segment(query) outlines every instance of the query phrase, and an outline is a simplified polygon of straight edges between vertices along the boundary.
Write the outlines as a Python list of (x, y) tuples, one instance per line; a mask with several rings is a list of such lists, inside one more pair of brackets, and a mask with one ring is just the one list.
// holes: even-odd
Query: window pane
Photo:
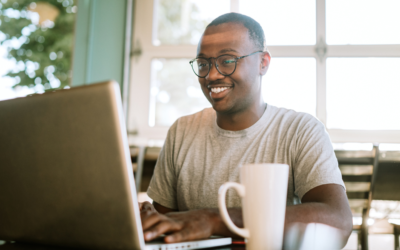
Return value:
[(368, 234), (368, 239), (369, 249), (372, 250), (380, 250), (384, 249), (391, 250), (395, 250), (394, 241), (394, 235), (392, 234), (370, 234), (369, 236)]
[(262, 26), (265, 32), (267, 45), (311, 45), (315, 44), (316, 38), (316, 9), (315, 0), (304, 0), (300, 1), (296, 0), (244, 0), (240, 0), (239, 8), (241, 13), (250, 16), (259, 22)]
[(41, 93), (63, 88), (69, 88), (69, 84), (71, 76), (71, 63), (74, 25), (77, 8), (75, 0), (63, 1), (35, 1), (27, 0), (23, 1), (11, 0), (0, 2), (0, 100), (24, 96), (34, 93)]
[(342, 250), (354, 250), (358, 249), (358, 233), (352, 233), (350, 236), (346, 245)]
[(376, 130), (400, 130), (400, 116), (398, 115), (400, 106), (400, 77), (399, 73), (400, 63), (400, 58), (327, 58), (327, 127), (333, 129)]
[(266, 76), (263, 77), (263, 87), (262, 92), (264, 101), (274, 106), (283, 107), (301, 112), (306, 112), (315, 116), (316, 114), (316, 60), (313, 58), (272, 58), (270, 66)]
[(155, 20), (156, 27), (154, 27), (155, 31), (153, 39), (153, 44), (156, 46), (163, 44), (190, 44), (197, 45), (202, 34), (206, 26), (214, 19), (220, 15), (225, 13), (230, 12), (230, 0), (204, 0), (200, 1), (192, 0), (158, 0), (154, 2), (156, 7)]
[(207, 107), (211, 107), (211, 106), (205, 96), (204, 96), (197, 78), (193, 72), (189, 64), (189, 58), (175, 59), (167, 59), (160, 58), (156, 59), (153, 59), (151, 65), (151, 88), (149, 122), (149, 126), (171, 126), (179, 117), (197, 112)]
[(400, 44), (400, 32), (398, 32), (400, 25), (400, 0), (326, 0), (326, 14), (327, 44)]

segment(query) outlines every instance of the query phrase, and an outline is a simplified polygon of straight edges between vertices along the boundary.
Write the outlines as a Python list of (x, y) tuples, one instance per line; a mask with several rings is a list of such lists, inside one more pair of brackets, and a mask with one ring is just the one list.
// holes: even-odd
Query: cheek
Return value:
[(254, 68), (250, 67), (243, 67), (232, 75), (231, 77), (232, 79), (235, 83), (235, 87), (237, 91), (235, 91), (235, 94), (237, 98), (253, 98), (260, 92), (259, 79), (259, 75), (258, 77), (257, 72)]
[(209, 89), (208, 91), (206, 80), (203, 78), (198, 78), (199, 83), (202, 91), (206, 98), (208, 99), (210, 98), (209, 93)]
[(239, 69), (236, 70), (238, 71), (234, 73), (234, 77), (239, 81), (242, 83), (243, 87), (247, 88), (257, 87), (254, 85), (259, 82), (259, 78), (258, 69), (256, 65), (241, 65), (244, 66)]
[(206, 82), (204, 78), (198, 78), (199, 83), (201, 88), (203, 91), (203, 92), (207, 89), (206, 86)]

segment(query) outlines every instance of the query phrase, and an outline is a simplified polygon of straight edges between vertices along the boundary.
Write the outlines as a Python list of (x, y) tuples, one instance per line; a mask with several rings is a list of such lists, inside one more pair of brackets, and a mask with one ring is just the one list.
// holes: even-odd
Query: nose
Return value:
[(225, 76), (220, 73), (217, 69), (216, 63), (216, 59), (215, 58), (211, 58), (211, 65), (210, 70), (208, 74), (205, 78), (209, 81), (214, 81), (219, 79), (223, 79)]

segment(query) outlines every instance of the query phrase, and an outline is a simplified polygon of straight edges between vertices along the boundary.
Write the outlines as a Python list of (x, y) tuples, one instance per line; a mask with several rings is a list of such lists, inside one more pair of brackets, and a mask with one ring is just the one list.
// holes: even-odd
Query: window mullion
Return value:
[(315, 55), (314, 46), (299, 46), (293, 45), (285, 46), (281, 46), (271, 45), (273, 46), (268, 46), (268, 49), (271, 54), (272, 57), (315, 57)]
[(326, 5), (325, 0), (316, 0), (316, 39), (317, 39), (316, 43), (322, 38), (325, 42), (326, 40), (326, 13), (325, 9)]
[[(326, 97), (327, 99), (326, 84), (326, 57), (321, 59), (317, 59), (317, 70), (316, 68), (317, 76), (317, 87), (316, 85), (317, 104), (316, 111), (317, 117), (326, 127), (327, 113), (327, 104)], [(326, 40), (326, 10), (325, 12), (326, 5), (325, 0), (316, 0), (316, 19), (317, 17), (316, 24), (316, 44), (322, 40), (324, 44)]]
[(327, 108), (326, 106), (327, 102), (326, 97), (327, 99), (326, 82), (326, 59), (321, 60), (323, 61), (317, 60), (316, 69), (317, 77), (317, 86), (316, 90), (317, 98), (317, 104), (316, 111), (317, 117), (326, 127), (327, 115)]
[(193, 45), (171, 45), (173, 46), (167, 45), (162, 45), (160, 46), (155, 46), (147, 47), (143, 46), (143, 47), (146, 52), (146, 54), (153, 58), (155, 57), (164, 58), (192, 58), (196, 57), (197, 46)]
[(400, 57), (400, 45), (329, 45), (328, 48), (329, 48), (328, 55), (330, 57)]
[(130, 69), (131, 67), (129, 94), (129, 112), (127, 126), (128, 131), (137, 133), (139, 131), (139, 136), (146, 136), (142, 133), (148, 126), (148, 116), (149, 106), (150, 90), (149, 86), (150, 80), (150, 70), (151, 58), (149, 57), (149, 53), (154, 47), (152, 43), (154, 8), (155, 4), (154, 1), (135, 1), (134, 30), (132, 51), (136, 51), (139, 53), (131, 54)]

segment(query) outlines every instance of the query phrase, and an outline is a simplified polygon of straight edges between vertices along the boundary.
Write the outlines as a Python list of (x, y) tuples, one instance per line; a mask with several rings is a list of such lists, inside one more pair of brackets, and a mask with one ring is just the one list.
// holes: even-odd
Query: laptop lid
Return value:
[(144, 243), (140, 219), (140, 215), (137, 200), (122, 108), (119, 87), (116, 82), (109, 81), (102, 83), (10, 100), (0, 101), (0, 239), (51, 244), (53, 245), (109, 249), (144, 249)]

